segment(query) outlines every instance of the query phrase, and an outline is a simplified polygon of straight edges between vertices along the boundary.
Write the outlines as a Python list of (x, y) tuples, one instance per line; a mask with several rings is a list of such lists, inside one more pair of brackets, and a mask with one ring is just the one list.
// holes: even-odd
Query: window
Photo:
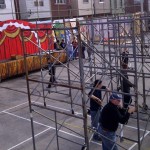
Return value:
[(114, 0), (114, 9), (118, 8), (117, 7), (117, 0)]
[(90, 1), (88, 0), (83, 0), (83, 2), (87, 2), (86, 3)]
[(120, 1), (120, 7), (124, 6), (123, 5), (123, 1), (121, 0)]
[(66, 0), (56, 0), (56, 4), (66, 4)]
[(0, 4), (5, 4), (5, 1), (4, 0), (0, 0)]
[(43, 1), (39, 1), (39, 6), (44, 6), (44, 2)]
[(141, 0), (134, 0), (134, 4), (140, 4), (141, 2)]
[(34, 1), (34, 6), (38, 6), (38, 1)]
[(44, 6), (44, 1), (42, 0), (38, 0), (34, 1), (34, 6)]
[(6, 7), (5, 0), (0, 0), (0, 9), (5, 9)]

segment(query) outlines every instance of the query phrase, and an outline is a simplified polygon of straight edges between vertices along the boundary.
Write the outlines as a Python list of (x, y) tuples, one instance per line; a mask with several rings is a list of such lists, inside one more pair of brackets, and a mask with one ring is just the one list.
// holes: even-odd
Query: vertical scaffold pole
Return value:
[(33, 146), (33, 150), (36, 150), (35, 142), (34, 131), (33, 117), (32, 112), (31, 102), (30, 91), (29, 83), (28, 76), (27, 59), (26, 61), (26, 50), (24, 40), (25, 40), (24, 37), (23, 31), (21, 31), (22, 43), (23, 49), (24, 59), (24, 63), (26, 76), (27, 90), (28, 96), (29, 108), (30, 114), (31, 126), (32, 136)]
[(78, 43), (79, 59), (79, 65), (80, 75), (80, 79), (82, 91), (82, 101), (83, 115), (84, 119), (83, 120), (84, 131), (85, 141), (85, 145), (87, 149), (88, 150), (89, 150), (89, 142), (88, 135), (87, 120), (87, 113), (86, 102), (85, 87), (84, 77), (83, 64), (82, 54), (81, 43), (81, 38), (79, 33), (80, 31), (80, 26), (78, 20), (77, 22), (77, 26), (78, 36), (77, 34), (78, 39)]
[[(135, 88), (134, 86), (135, 98), (135, 105), (137, 109), (137, 128), (138, 142), (138, 150), (141, 150), (140, 145), (140, 132), (139, 117), (139, 113), (138, 104), (139, 106), (138, 101), (138, 85), (137, 81), (138, 83), (137, 79), (138, 81), (137, 72), (137, 67), (136, 52), (136, 47), (135, 34), (134, 30), (132, 30), (131, 36), (133, 45), (135, 45), (133, 47), (134, 65), (135, 70), (134, 73), (135, 73), (134, 80), (134, 84)], [(134, 18), (131, 25), (132, 27), (132, 29), (134, 29)]]

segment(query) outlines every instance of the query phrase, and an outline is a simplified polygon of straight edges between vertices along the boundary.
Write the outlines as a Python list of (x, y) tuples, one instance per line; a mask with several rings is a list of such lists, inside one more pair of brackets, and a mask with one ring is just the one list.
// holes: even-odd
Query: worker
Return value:
[(60, 43), (58, 39), (57, 40), (54, 44), (54, 49), (57, 50), (61, 50), (62, 48), (60, 45)]
[(116, 142), (116, 132), (118, 128), (119, 123), (123, 124), (127, 124), (129, 118), (131, 113), (135, 112), (135, 107), (130, 107), (127, 112), (126, 110), (122, 108), (121, 103), (121, 96), (116, 93), (112, 93), (109, 99), (109, 103), (107, 103), (104, 107), (101, 112), (100, 123), (98, 131), (101, 136), (102, 142), (102, 149), (105, 150), (118, 150), (118, 148)]
[(66, 45), (65, 41), (63, 40), (65, 39), (62, 39), (60, 45), (61, 48), (64, 49), (65, 49)]
[(51, 88), (51, 83), (52, 83), (56, 82), (55, 75), (56, 69), (53, 63), (49, 61), (51, 60), (49, 59), (51, 58), (47, 57), (48, 65), (48, 69), (50, 77), (48, 86), (47, 87), (47, 88)]
[(127, 68), (128, 68), (127, 64), (123, 64), (122, 66), (122, 70), (123, 69), (121, 73), (122, 73), (123, 76), (121, 78), (121, 90), (124, 94), (123, 95), (123, 104), (124, 108), (128, 108), (128, 107), (132, 102), (132, 98), (130, 94), (130, 88), (134, 86), (133, 85), (129, 80), (129, 78), (127, 72)]
[(91, 127), (96, 131), (93, 136), (93, 139), (96, 140), (100, 140), (100, 138), (96, 132), (97, 132), (99, 121), (100, 113), (101, 109), (102, 97), (102, 91), (100, 90), (104, 89), (108, 91), (110, 90), (105, 86), (103, 85), (101, 80), (95, 80), (93, 87), (89, 93), (88, 95), (90, 99), (90, 106), (91, 122)]
[(73, 50), (73, 59), (77, 59), (78, 53), (78, 40), (77, 42), (76, 37), (74, 37), (72, 42)]
[(122, 56), (121, 61), (121, 65), (127, 65), (128, 66), (129, 57), (128, 59), (129, 52), (127, 48), (125, 48), (121, 55)]

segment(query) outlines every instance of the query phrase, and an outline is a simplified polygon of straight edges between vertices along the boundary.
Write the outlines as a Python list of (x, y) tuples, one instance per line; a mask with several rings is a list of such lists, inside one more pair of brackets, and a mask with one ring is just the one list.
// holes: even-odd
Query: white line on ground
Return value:
[[(59, 110), (63, 110), (68, 112), (72, 111), (70, 110), (58, 107), (51, 105), (46, 105), (52, 108), (55, 108)], [(75, 112), (76, 115), (84, 115), (81, 113)], [(42, 104), (44, 103), (38, 102), (34, 102), (38, 104)]]
[[(71, 111), (70, 110), (58, 107), (51, 105), (47, 105), (47, 106), (58, 109), (59, 110), (69, 111), (67, 112)], [(133, 129), (137, 129), (137, 127), (129, 126), (130, 125), (125, 125), (125, 126)], [(79, 115), (77, 114), (82, 115), (84, 114), (81, 113), (75, 112), (75, 114)], [(38, 104), (42, 104), (44, 103), (38, 102), (34, 102)], [(146, 131), (144, 130), (144, 129), (139, 129), (142, 131)], [(148, 133), (149, 131), (150, 130), (146, 130)], [(89, 114), (88, 117), (90, 117)]]
[[(62, 130), (59, 130), (59, 132), (72, 136), (77, 138), (85, 140), (84, 139), (84, 138), (73, 134)], [(46, 127), (47, 127), (49, 128), (43, 131), (44, 132), (45, 132), (50, 129), (56, 130), (56, 128), (43, 124), (35, 121), (33, 121), (34, 123), (45, 126)], [(25, 118), (11, 113), (4, 111), (2, 112), (5, 113), (19, 118), (25, 120), (30, 121), (30, 119)], [(30, 138), (24, 141), (23, 141), (20, 143), (14, 146), (7, 150), (11, 150), (11, 149), (16, 147), (32, 139), (31, 136)], [(92, 141), (90, 142), (96, 144), (98, 145), (100, 145), (102, 144)], [(41, 131), (40, 133), (35, 136), (37, 136), (43, 133)]]
[[(32, 140), (32, 137), (29, 138), (21, 142), (14, 146), (13, 146), (7, 150), (11, 150), (29, 141)], [(47, 131), (51, 129), (52, 128), (49, 128), (35, 135), (35, 137), (36, 137), (41, 134), (42, 134)]]
[[(2, 112), (8, 114), (9, 114), (9, 115), (17, 117), (24, 120), (31, 121), (31, 120), (17, 115), (4, 111)], [(44, 126), (48, 128), (50, 128), (50, 126), (44, 124), (34, 121), (34, 123)]]
[[(1, 111), (0, 113), (3, 113), (7, 111), (21, 106), (29, 102), (25, 102), (25, 103), (20, 104), (5, 110)], [(59, 110), (69, 111), (67, 112), (71, 111), (70, 110), (58, 107), (51, 105), (47, 105), (47, 106), (58, 109)], [(125, 125), (125, 126), (133, 129), (137, 129), (137, 127), (129, 126), (130, 125)], [(82, 113), (75, 112), (75, 114), (83, 115), (82, 114)], [(34, 102), (38, 104), (42, 104), (44, 103), (38, 102)], [(140, 129), (141, 131), (145, 131), (144, 129)], [(149, 130), (145, 130), (148, 132), (150, 132)], [(90, 117), (89, 115), (88, 117)]]
[[(29, 102), (25, 102), (25, 103), (20, 104), (5, 110), (1, 111), (0, 113), (3, 113), (7, 111), (21, 106)], [(70, 110), (59, 107), (58, 107), (51, 105), (47, 105), (47, 106), (58, 109), (58, 110), (62, 110), (70, 112)], [(133, 129), (137, 129), (137, 127), (129, 126), (130, 125), (125, 125), (125, 126)], [(79, 115), (77, 114), (82, 115), (82, 113), (75, 112), (75, 114), (76, 114)], [(33, 102), (38, 104), (42, 104), (44, 103), (38, 102)], [(144, 130), (144, 129), (139, 129), (142, 131), (146, 131)], [(146, 130), (148, 133), (149, 131), (150, 130)], [(88, 117), (90, 117), (89, 115)]]
[[(51, 105), (47, 105), (47, 106), (61, 110), (67, 111), (68, 112), (72, 110), (70, 110), (58, 107)], [(42, 104), (44, 103), (38, 102), (34, 102), (37, 104)]]
[[(18, 117), (25, 120), (30, 121), (30, 119), (25, 118), (8, 112), (7, 111), (12, 109), (15, 108), (19, 107), (29, 102), (25, 102), (25, 103), (20, 104), (5, 110), (0, 112), (1, 113), (6, 113), (10, 115), (12, 115), (16, 117)], [(60, 132), (76, 137), (81, 139), (85, 139), (83, 138), (70, 133), (60, 130), (59, 129)], [(66, 111), (70, 111), (70, 110), (54, 106), (50, 105), (47, 105), (47, 106), (58, 109)], [(55, 128), (50, 126), (48, 126), (44, 124), (34, 121), (34, 123), (47, 127), (55, 130)], [(136, 143), (135, 143), (127, 150), (130, 150), (138, 144)], [(137, 129), (137, 127), (134, 127), (132, 126), (127, 125), (125, 126), (133, 129)], [(146, 130), (147, 133), (143, 136), (146, 137), (150, 132), (150, 131)], [(92, 143), (97, 143), (95, 144), (102, 145), (96, 142), (92, 141)], [(79, 114), (82, 115), (82, 113), (75, 112), (75, 114)], [(142, 131), (146, 131), (144, 129), (140, 129)], [(34, 102), (36, 103), (43, 104), (39, 102), (38, 102)], [(140, 140), (142, 138), (141, 136)]]
[(28, 103), (29, 102), (25, 102), (25, 103), (20, 104), (13, 107), (11, 107), (0, 112), (0, 114), (4, 112), (4, 111), (8, 111), (15, 108), (19, 107)]
[[(130, 126), (128, 125), (124, 125), (127, 127), (134, 129), (139, 129), (136, 127)], [(140, 127), (140, 131), (143, 131), (150, 132), (149, 130), (141, 129)]]
[[(144, 134), (144, 137), (142, 136), (140, 139), (140, 141), (149, 134), (150, 132), (148, 132)], [(132, 148), (134, 148), (137, 144), (138, 143), (134, 143), (128, 150), (132, 150)]]

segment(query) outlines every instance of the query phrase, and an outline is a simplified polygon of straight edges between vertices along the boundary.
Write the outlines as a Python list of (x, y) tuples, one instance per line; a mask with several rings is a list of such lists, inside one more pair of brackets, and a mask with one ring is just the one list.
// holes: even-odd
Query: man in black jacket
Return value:
[(57, 38), (57, 40), (54, 44), (54, 49), (57, 50), (61, 50), (63, 48), (61, 48), (59, 40)]
[(121, 64), (123, 65), (127, 65), (128, 66), (129, 57), (128, 59), (129, 52), (127, 48), (125, 48), (121, 55), (122, 57)]
[(121, 89), (124, 94), (123, 97), (123, 106), (124, 108), (128, 108), (128, 107), (132, 102), (132, 98), (130, 94), (130, 88), (133, 87), (133, 86), (129, 80), (129, 78), (127, 72), (127, 65), (123, 65), (122, 67), (123, 69), (121, 73), (122, 73), (124, 77), (121, 77)]
[(126, 113), (125, 109), (122, 109), (120, 104), (121, 100), (121, 98), (118, 94), (114, 93), (112, 93), (112, 95), (110, 97), (109, 103), (105, 105), (103, 109), (102, 110), (100, 119), (100, 123), (99, 130), (98, 130), (101, 136), (102, 142), (102, 146), (103, 150), (118, 150), (116, 143), (116, 131), (118, 127), (119, 123), (124, 124), (126, 124), (128, 121), (130, 114), (134, 112), (135, 111), (135, 107), (130, 107)]
[[(107, 91), (109, 91), (109, 89), (105, 86), (103, 84), (101, 80), (95, 80), (93, 87), (89, 93), (88, 96), (89, 94), (90, 102), (90, 108), (91, 120), (91, 124), (92, 128), (96, 130), (97, 132), (99, 121), (100, 113), (101, 109), (102, 97), (102, 92), (101, 90), (103, 89)], [(100, 140), (100, 139), (97, 133), (96, 132), (93, 136), (93, 139), (96, 140)]]
[(60, 46), (63, 50), (64, 48), (65, 50), (66, 44), (64, 40), (63, 38), (60, 44)]
[(50, 77), (48, 86), (47, 87), (47, 88), (51, 88), (51, 83), (57, 82), (56, 81), (55, 76), (56, 70), (55, 65), (50, 61), (50, 57), (48, 55), (47, 57), (48, 65), (48, 69)]

